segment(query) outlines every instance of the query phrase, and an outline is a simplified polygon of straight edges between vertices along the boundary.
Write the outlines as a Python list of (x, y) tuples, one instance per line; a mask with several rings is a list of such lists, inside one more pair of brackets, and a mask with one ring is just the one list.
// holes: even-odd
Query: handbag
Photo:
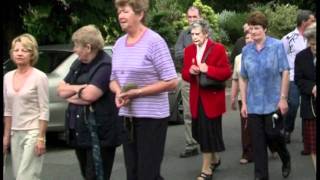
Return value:
[[(202, 72), (200, 72), (199, 77), (199, 85), (203, 88), (207, 89), (220, 90), (224, 89), (226, 85), (225, 86), (225, 81), (222, 81), (214, 79), (210, 77), (207, 77), (207, 74)], [(211, 45), (208, 50), (204, 56), (203, 60), (202, 58), (202, 63), (206, 62), (207, 58), (209, 54), (212, 50), (214, 45)]]

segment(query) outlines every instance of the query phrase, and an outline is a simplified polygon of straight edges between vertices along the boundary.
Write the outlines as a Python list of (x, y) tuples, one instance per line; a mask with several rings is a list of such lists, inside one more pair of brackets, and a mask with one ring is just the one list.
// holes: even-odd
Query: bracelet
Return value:
[(280, 98), (284, 100), (287, 100), (287, 96), (283, 95), (281, 95)]
[(45, 143), (46, 141), (44, 137), (38, 137), (37, 140), (42, 142)]

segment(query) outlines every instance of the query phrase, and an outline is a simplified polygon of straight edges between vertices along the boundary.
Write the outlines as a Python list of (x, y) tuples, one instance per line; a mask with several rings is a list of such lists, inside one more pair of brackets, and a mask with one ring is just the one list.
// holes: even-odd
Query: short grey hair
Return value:
[(83, 46), (90, 44), (93, 50), (99, 50), (103, 49), (104, 45), (104, 40), (102, 35), (100, 31), (96, 26), (91, 24), (92, 25), (87, 25), (80, 28), (76, 31), (74, 32), (72, 36), (72, 40), (74, 43), (78, 43)]
[(300, 27), (302, 25), (303, 21), (306, 21), (311, 17), (309, 16), (314, 15), (312, 11), (308, 10), (298, 10), (297, 21), (297, 27)]
[(197, 20), (191, 23), (190, 28), (191, 30), (197, 28), (201, 28), (201, 31), (204, 33), (209, 35), (209, 37), (212, 33), (212, 31), (208, 22), (208, 21), (201, 19), (199, 20)]
[(312, 39), (316, 40), (316, 22), (313, 23), (309, 26), (307, 27), (303, 34), (305, 38), (309, 39), (308, 40)]

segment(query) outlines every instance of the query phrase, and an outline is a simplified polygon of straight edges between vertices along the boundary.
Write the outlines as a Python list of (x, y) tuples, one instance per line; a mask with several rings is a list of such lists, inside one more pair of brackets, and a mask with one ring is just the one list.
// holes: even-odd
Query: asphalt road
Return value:
[[(235, 111), (231, 111), (228, 104), (228, 111), (223, 117), (223, 133), (226, 150), (220, 154), (222, 163), (214, 174), (213, 179), (226, 180), (249, 180), (253, 179), (253, 163), (246, 165), (240, 165), (239, 161), (241, 153), (240, 132), (240, 127), (239, 114)], [(195, 180), (201, 168), (201, 155), (182, 159), (178, 157), (179, 153), (183, 150), (184, 144), (184, 129), (183, 125), (170, 125), (168, 129), (165, 153), (162, 165), (162, 175), (167, 180)], [(42, 180), (82, 180), (79, 168), (78, 163), (73, 150), (66, 147), (63, 142), (56, 139), (51, 138), (47, 141), (48, 145), (48, 151), (45, 157), (42, 175)], [(301, 156), (300, 151), (302, 150), (301, 125), (301, 121), (299, 116), (296, 121), (295, 131), (292, 136), (291, 144), (287, 145), (292, 157), (292, 171), (287, 180), (312, 180), (317, 179), (311, 156)], [(111, 180), (125, 180), (126, 178), (123, 158), (122, 147), (118, 147), (117, 151)], [(270, 180), (282, 180), (281, 169), (282, 164), (279, 157), (275, 159), (269, 158), (269, 170)], [(12, 170), (9, 156), (7, 164), (5, 180), (12, 180)]]

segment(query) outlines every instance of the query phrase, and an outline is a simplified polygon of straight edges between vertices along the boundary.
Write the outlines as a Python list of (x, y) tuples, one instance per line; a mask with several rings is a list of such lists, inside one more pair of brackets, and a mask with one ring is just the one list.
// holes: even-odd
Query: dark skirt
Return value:
[(206, 116), (201, 101), (199, 104), (199, 114), (198, 119), (193, 119), (192, 124), (192, 135), (195, 140), (199, 143), (201, 152), (207, 153), (214, 152), (220, 152), (225, 150), (225, 148), (222, 133), (222, 116), (219, 116), (215, 118), (211, 119), (210, 119)]
[(314, 119), (304, 119), (303, 135), (304, 151), (312, 153), (316, 153), (316, 120)]

